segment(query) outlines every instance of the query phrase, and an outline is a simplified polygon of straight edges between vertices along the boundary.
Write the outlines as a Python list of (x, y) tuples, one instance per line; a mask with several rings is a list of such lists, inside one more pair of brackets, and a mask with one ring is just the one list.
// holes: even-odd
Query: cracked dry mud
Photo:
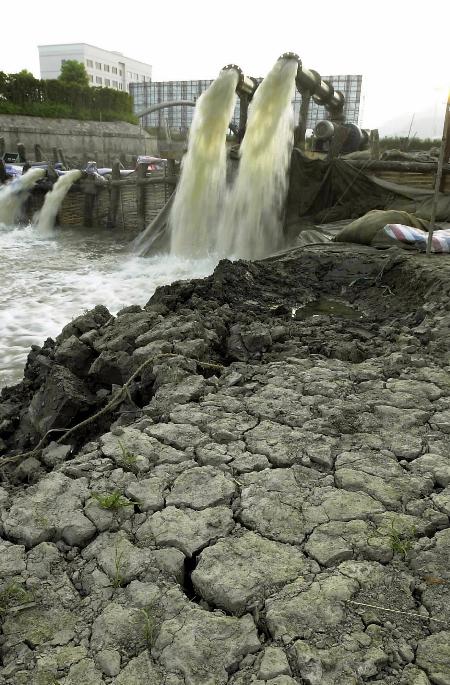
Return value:
[[(114, 318), (101, 306), (67, 325), (59, 338), (31, 351), (23, 384), (3, 392), (0, 408), (0, 443), (5, 457), (30, 450), (48, 429), (72, 426), (101, 408), (146, 358), (154, 360), (136, 376), (122, 405), (59, 445), (55, 443), (22, 460), (3, 464), (0, 492), (0, 559), (1, 685), (359, 685), (450, 685), (450, 314), (450, 267), (444, 259), (332, 245), (300, 251), (257, 263), (221, 263), (211, 277), (159, 289), (145, 309), (129, 307)], [(322, 298), (337, 298), (361, 316), (328, 315)], [(293, 317), (292, 310), (320, 299), (318, 315)], [(107, 494), (121, 496), (117, 508), (105, 508)]]

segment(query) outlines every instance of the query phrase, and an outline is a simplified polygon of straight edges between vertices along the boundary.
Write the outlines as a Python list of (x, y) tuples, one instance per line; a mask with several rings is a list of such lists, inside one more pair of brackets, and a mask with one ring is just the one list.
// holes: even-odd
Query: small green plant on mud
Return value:
[(388, 532), (391, 547), (394, 553), (399, 554), (405, 559), (412, 546), (415, 537), (416, 531), (415, 527), (412, 527), (408, 530), (402, 533), (395, 528), (394, 520), (391, 521), (391, 526)]
[(153, 616), (151, 612), (151, 607), (150, 606), (143, 608), (140, 612), (143, 618), (143, 623), (144, 637), (148, 647), (152, 647), (155, 635), (155, 621)]
[(99, 504), (101, 508), (115, 511), (130, 506), (134, 506), (135, 502), (123, 497), (121, 493), (117, 491), (113, 491), (115, 492), (100, 494), (102, 493), (93, 493), (92, 496)]
[(137, 459), (137, 456), (126, 448), (120, 440), (118, 440), (118, 443), (122, 453), (121, 462), (122, 463), (126, 466), (132, 466), (136, 463)]
[(26, 604), (32, 600), (32, 595), (28, 592), (20, 585), (14, 582), (11, 582), (0, 591), (0, 617), (6, 613), (12, 607)]

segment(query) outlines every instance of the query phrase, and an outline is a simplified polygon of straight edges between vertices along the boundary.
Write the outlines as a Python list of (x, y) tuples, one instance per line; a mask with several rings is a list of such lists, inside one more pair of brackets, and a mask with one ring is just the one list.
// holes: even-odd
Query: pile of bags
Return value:
[[(395, 245), (408, 249), (413, 249), (425, 251), (427, 246), (429, 222), (405, 211), (391, 210), (372, 210), (349, 224), (339, 231), (333, 239), (337, 242), (349, 242), (381, 248), (385, 248)], [(450, 252), (450, 228), (441, 228), (433, 232), (432, 251), (437, 253)]]

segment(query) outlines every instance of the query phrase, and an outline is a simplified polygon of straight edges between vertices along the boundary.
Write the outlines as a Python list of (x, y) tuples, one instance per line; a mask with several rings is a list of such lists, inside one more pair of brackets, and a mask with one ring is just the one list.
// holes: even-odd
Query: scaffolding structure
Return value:
[[(130, 94), (133, 99), (134, 112), (138, 113), (146, 108), (159, 103), (176, 100), (196, 100), (207, 87), (211, 84), (213, 80), (191, 80), (189, 81), (155, 81), (134, 83), (130, 83)], [(344, 116), (347, 123), (359, 124), (361, 101), (362, 75), (330, 75), (322, 78), (331, 83), (335, 89), (340, 91), (345, 95)], [(171, 131), (182, 135), (188, 132), (194, 112), (193, 107), (181, 106), (167, 110), (160, 110), (144, 116), (142, 120), (142, 126), (150, 128), (165, 128), (169, 127)], [(330, 118), (324, 107), (310, 101), (306, 127), (313, 129), (319, 120)], [(301, 94), (296, 89), (293, 104), (295, 120), (298, 123), (302, 98)], [(237, 99), (232, 121), (235, 126), (239, 126), (240, 112), (240, 101)], [(257, 79), (260, 83), (263, 79)]]

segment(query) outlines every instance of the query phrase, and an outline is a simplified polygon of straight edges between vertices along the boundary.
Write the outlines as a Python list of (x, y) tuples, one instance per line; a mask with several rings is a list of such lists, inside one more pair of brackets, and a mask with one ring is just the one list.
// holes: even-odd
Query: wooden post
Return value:
[(42, 150), (40, 145), (39, 144), (35, 144), (34, 149), (35, 157), (35, 161), (38, 162), (42, 162), (43, 160), (44, 159)]
[(94, 223), (94, 209), (95, 205), (96, 193), (95, 177), (92, 175), (88, 175), (84, 181), (83, 186), (83, 190), (85, 195), (84, 200), (84, 216), (83, 225), (88, 228), (92, 228)]
[(332, 136), (328, 153), (327, 158), (329, 160), (333, 159), (339, 156), (346, 142), (348, 135), (348, 130), (341, 126), (337, 126), (335, 129), (334, 135)]
[(0, 137), (0, 158), (3, 158), (3, 156), (5, 153), (5, 139), (4, 137)]
[(0, 184), (4, 183), (7, 179), (7, 176), (4, 162), (0, 157)]
[(176, 172), (175, 159), (171, 158), (170, 157), (167, 161), (166, 174), (167, 176), (174, 177), (176, 176)]
[(26, 156), (26, 152), (24, 144), (20, 143), (17, 143), (17, 150), (19, 154), (19, 162), (24, 163), (28, 162), (27, 161)]
[(53, 161), (54, 163), (58, 163), (59, 159), (58, 156), (58, 152), (56, 147), (52, 147), (52, 153)]
[(60, 162), (61, 160), (64, 169), (66, 170), (70, 167), (67, 166), (64, 154), (61, 148), (58, 148), (57, 153), (58, 151), (58, 157)]
[(370, 154), (371, 158), (375, 160), (379, 160), (380, 158), (379, 132), (378, 129), (373, 129), (370, 133), (369, 143), (370, 147)]
[(429, 256), (431, 254), (432, 240), (439, 196), (439, 192), (441, 185), (443, 164), (446, 153), (450, 146), (449, 140), (450, 136), (450, 90), (448, 94), (441, 146), (435, 182), (435, 189), (431, 211), (426, 254)]
[[(443, 165), (450, 163), (450, 123), (447, 129), (446, 141), (444, 145)], [(440, 192), (444, 192), (445, 186), (445, 178), (444, 173), (441, 178), (440, 184), (439, 188)]]
[[(116, 227), (117, 223), (117, 216), (120, 200), (120, 196), (121, 192), (119, 184), (111, 184), (110, 202), (107, 224), (107, 229), (112, 229)], [(116, 181), (120, 181), (120, 160), (116, 159), (113, 163), (112, 168), (112, 180)]]
[(145, 226), (145, 195), (146, 191), (145, 186), (141, 181), (145, 178), (148, 165), (145, 163), (139, 163), (137, 171), (136, 194), (137, 216), (137, 226), (139, 231), (144, 230)]
[(53, 163), (49, 162), (48, 165), (47, 172), (47, 176), (49, 180), (53, 183), (54, 183), (58, 180), (58, 176), (54, 168), (54, 167)]

